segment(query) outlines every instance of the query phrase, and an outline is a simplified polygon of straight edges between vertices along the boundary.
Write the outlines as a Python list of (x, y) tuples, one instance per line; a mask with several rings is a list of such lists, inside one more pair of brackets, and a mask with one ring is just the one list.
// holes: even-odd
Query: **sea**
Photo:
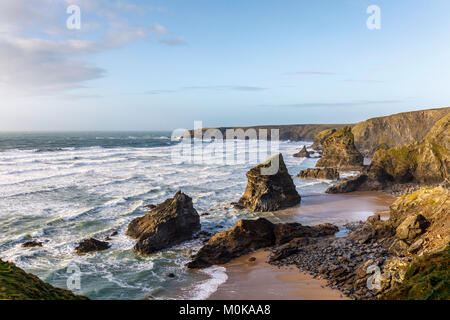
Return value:
[[(239, 200), (247, 185), (246, 172), (256, 163), (240, 162), (232, 164), (209, 161), (174, 161), (173, 153), (180, 145), (180, 140), (171, 138), (171, 132), (5, 132), (0, 134), (0, 258), (14, 262), (20, 267), (57, 287), (66, 288), (94, 299), (207, 299), (228, 277), (224, 266), (215, 266), (202, 270), (189, 270), (184, 266), (203, 243), (199, 240), (189, 241), (152, 255), (142, 256), (132, 251), (135, 241), (125, 235), (128, 223), (134, 218), (142, 216), (147, 212), (145, 205), (161, 203), (181, 189), (193, 199), (194, 206), (201, 216), (202, 229), (212, 233), (232, 227), (238, 219), (264, 217), (274, 222), (282, 222), (284, 218), (276, 213), (254, 213), (233, 208), (230, 203)], [(318, 158), (296, 158), (292, 157), (304, 144), (310, 146), (311, 142), (283, 141), (278, 146), (299, 193), (304, 198), (320, 194), (337, 181), (317, 180), (302, 180), (295, 177), (299, 170), (314, 166)], [(111, 237), (111, 248), (105, 251), (81, 256), (74, 254), (74, 248), (85, 238), (104, 239), (114, 232), (118, 232), (117, 236)], [(248, 157), (258, 152), (258, 147), (242, 140), (235, 142), (235, 152)], [(42, 242), (43, 247), (23, 248), (21, 244), (31, 240)], [(306, 224), (321, 222), (299, 217), (296, 221)], [(171, 273), (175, 274), (175, 279), (167, 276)], [(74, 273), (79, 281), (74, 281)]]

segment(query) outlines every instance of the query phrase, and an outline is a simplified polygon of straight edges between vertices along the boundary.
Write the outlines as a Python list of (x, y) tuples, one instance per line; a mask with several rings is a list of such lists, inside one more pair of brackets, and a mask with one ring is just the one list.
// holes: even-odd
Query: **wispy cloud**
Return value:
[(259, 105), (259, 107), (282, 108), (323, 108), (344, 107), (361, 106), (383, 104), (392, 104), (401, 103), (405, 101), (399, 100), (359, 100), (361, 101), (337, 102), (329, 102), (307, 103), (290, 104), (274, 105)]
[[(86, 61), (87, 56), (122, 47), (136, 41), (171, 36), (167, 28), (157, 23), (150, 26), (134, 26), (127, 20), (135, 14), (143, 14), (155, 9), (143, 4), (138, 6), (121, 0), (117, 1), (97, 0), (66, 0), (62, 1), (44, 0), (34, 0), (32, 4), (28, 0), (0, 1), (0, 91), (23, 95), (58, 94), (62, 91), (84, 87), (86, 82), (103, 77), (107, 74), (107, 70)], [(81, 30), (68, 30), (65, 25), (66, 7), (70, 4), (76, 4), (81, 7), (82, 17), (89, 16), (89, 23), (83, 24)], [(129, 15), (125, 17), (122, 13), (126, 11)]]

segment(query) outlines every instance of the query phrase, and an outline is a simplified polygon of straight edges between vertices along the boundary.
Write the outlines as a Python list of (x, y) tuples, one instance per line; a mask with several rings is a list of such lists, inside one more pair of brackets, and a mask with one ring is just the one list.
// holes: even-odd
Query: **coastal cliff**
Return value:
[(73, 294), (71, 291), (54, 287), (51, 285), (40, 280), (37, 276), (27, 273), (10, 262), (6, 262), (0, 259), (0, 300), (88, 300), (88, 298), (83, 296)]
[[(322, 131), (329, 129), (338, 129), (342, 127), (346, 126), (346, 124), (295, 124), (293, 125), (263, 125), (259, 126), (237, 127), (229, 127), (207, 128), (202, 129), (203, 134), (207, 129), (218, 129), (222, 134), (225, 140), (225, 133), (227, 129), (235, 129), (233, 130), (241, 129), (245, 131), (252, 129), (256, 130), (257, 137), (259, 138), (259, 129), (267, 129), (267, 139), (271, 139), (271, 129), (279, 129), (279, 140), (302, 141), (312, 141), (316, 135)], [(194, 137), (195, 130), (189, 130), (191, 137)]]
[(387, 149), (403, 145), (422, 140), (438, 120), (450, 113), (450, 107), (442, 108), (432, 109), (401, 113), (382, 117), (373, 118), (360, 122), (353, 126), (352, 131), (355, 138), (355, 144), (360, 152), (369, 157), (375, 153), (378, 149), (382, 148)]

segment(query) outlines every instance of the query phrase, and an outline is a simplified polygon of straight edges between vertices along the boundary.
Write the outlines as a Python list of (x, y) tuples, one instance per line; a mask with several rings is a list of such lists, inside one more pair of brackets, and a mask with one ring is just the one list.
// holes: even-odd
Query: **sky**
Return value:
[[(195, 120), (203, 121), (203, 127), (309, 123), (353, 123), (372, 117), (402, 112), (450, 105), (450, 0), (423, 1), (419, 0), (319, 0), (315, 1), (289, 0), (129, 0), (1, 0), (0, 5), (0, 131), (155, 130), (172, 130), (176, 128), (193, 128)], [(372, 14), (366, 11), (371, 4), (380, 8), (380, 29), (369, 29), (366, 22)], [(67, 21), (72, 15), (66, 9), (71, 5), (78, 5), (80, 12), (80, 29), (68, 29)]]

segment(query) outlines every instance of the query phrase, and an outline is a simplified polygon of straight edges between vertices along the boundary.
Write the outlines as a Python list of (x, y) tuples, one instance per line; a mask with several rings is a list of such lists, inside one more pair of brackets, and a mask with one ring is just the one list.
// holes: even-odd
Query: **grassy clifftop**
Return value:
[(54, 287), (49, 284), (44, 282), (34, 275), (27, 273), (10, 262), (5, 262), (0, 259), (0, 300), (87, 300), (88, 298), (74, 294), (70, 291)]

